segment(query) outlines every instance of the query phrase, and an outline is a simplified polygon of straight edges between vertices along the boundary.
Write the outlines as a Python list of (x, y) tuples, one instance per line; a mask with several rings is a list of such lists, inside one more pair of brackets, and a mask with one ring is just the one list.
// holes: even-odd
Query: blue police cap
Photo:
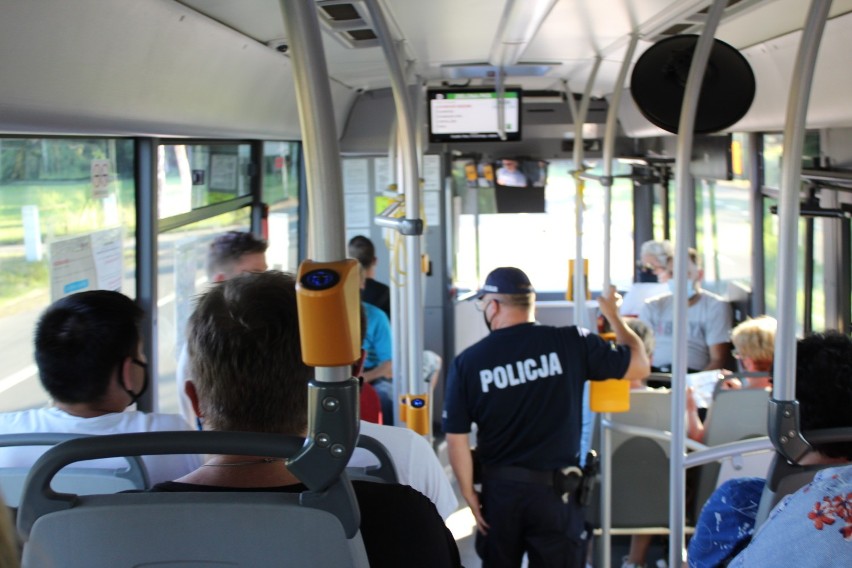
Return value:
[(485, 283), (479, 291), (480, 297), (487, 293), (504, 294), (527, 294), (535, 291), (527, 275), (520, 269), (513, 267), (499, 267), (490, 272), (487, 277)]

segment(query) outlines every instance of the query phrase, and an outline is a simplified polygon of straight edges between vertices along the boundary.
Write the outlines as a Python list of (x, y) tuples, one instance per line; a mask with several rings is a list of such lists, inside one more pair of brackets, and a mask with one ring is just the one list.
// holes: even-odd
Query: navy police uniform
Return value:
[(459, 434), (470, 433), (472, 422), (477, 424), (477, 454), (482, 467), (482, 514), (490, 527), (487, 537), (477, 533), (477, 549), (485, 567), (519, 567), (524, 551), (528, 553), (531, 566), (584, 566), (584, 513), (573, 495), (566, 504), (553, 486), (553, 474), (556, 470), (577, 464), (580, 444), (584, 382), (624, 376), (630, 363), (630, 350), (625, 346), (615, 346), (574, 326), (558, 328), (529, 322), (497, 330), (456, 357), (448, 373), (443, 423), (444, 432)]

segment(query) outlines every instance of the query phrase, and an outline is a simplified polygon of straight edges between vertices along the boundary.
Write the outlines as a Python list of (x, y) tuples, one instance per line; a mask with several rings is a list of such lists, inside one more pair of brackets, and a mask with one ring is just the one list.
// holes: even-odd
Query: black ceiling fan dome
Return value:
[[(637, 61), (632, 71), (630, 91), (642, 115), (657, 127), (677, 134), (685, 87), (694, 50), (699, 36), (695, 35), (678, 35), (661, 40), (644, 52)], [(754, 98), (756, 85), (753, 71), (744, 56), (736, 48), (714, 38), (701, 90), (696, 115), (694, 132), (699, 133), (711, 133), (726, 129), (734, 124), (744, 116), (750, 107)]]

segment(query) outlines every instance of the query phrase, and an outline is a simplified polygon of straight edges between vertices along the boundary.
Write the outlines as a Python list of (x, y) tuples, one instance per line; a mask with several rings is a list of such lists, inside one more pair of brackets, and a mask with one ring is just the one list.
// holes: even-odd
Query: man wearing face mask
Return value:
[[(687, 336), (688, 353), (687, 366), (689, 372), (695, 372), (725, 368), (730, 352), (730, 339), (732, 316), (730, 306), (723, 298), (702, 289), (700, 285), (703, 275), (696, 250), (690, 248), (687, 275), (689, 294), (687, 318), (688, 323)], [(640, 319), (652, 327), (656, 338), (656, 347), (654, 353), (654, 370), (662, 372), (670, 372), (672, 361), (673, 329), (673, 311), (675, 283), (673, 276), (673, 263), (670, 257), (666, 264), (665, 275), (659, 278), (668, 284), (670, 291), (647, 300), (640, 311)]]
[[(609, 291), (599, 298), (600, 309), (616, 336), (617, 346), (574, 326), (556, 328), (535, 323), (535, 292), (526, 274), (515, 267), (502, 267), (490, 272), (480, 292), (478, 304), (491, 334), (456, 356), (448, 374), (443, 417), (451, 465), (477, 523), (477, 549), (485, 567), (519, 567), (525, 551), (534, 565), (566, 567), (583, 566), (585, 546), (583, 509), (578, 501), (577, 467), (579, 459), (584, 381), (612, 378), (640, 379), (650, 371), (642, 341), (626, 326), (618, 314), (616, 293)], [(482, 469), (482, 498), (474, 491), (473, 462), (468, 442), (472, 424), (477, 423), (477, 450)]]
[[(45, 311), (38, 322), (34, 337), (35, 357), (41, 383), (53, 400), (52, 407), (0, 414), (0, 432), (5, 434), (24, 433), (66, 433), (94, 435), (138, 432), (188, 430), (188, 425), (180, 416), (127, 410), (146, 390), (149, 379), (139, 327), (143, 312), (131, 299), (115, 291), (96, 290), (77, 293), (58, 300)], [(189, 455), (142, 456), (151, 482), (167, 481), (191, 472), (202, 463), (199, 456)], [(0, 467), (30, 467), (48, 447), (23, 447), (0, 448)], [(127, 465), (123, 459), (78, 462), (75, 467), (115, 468)]]

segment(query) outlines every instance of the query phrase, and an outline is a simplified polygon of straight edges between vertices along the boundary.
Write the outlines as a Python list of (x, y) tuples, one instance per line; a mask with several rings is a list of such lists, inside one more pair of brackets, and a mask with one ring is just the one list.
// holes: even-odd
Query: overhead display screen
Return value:
[[(429, 108), (430, 142), (501, 141), (498, 131), (498, 95), (493, 89), (472, 89), (456, 90), (428, 90)], [(521, 137), (521, 88), (504, 89), (503, 97), (504, 111), (504, 128), (507, 141), (519, 141)]]

